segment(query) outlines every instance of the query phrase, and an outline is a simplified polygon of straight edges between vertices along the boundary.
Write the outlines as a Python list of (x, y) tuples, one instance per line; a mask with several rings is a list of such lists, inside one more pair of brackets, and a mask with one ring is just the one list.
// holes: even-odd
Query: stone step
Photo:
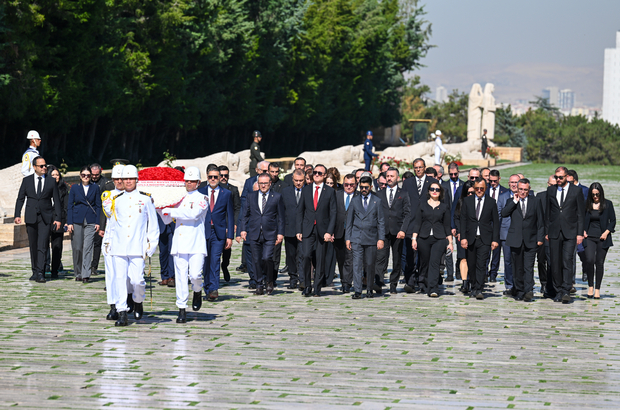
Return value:
[(28, 246), (28, 240), (27, 236), (26, 225), (24, 224), (17, 225), (13, 224), (0, 224), (0, 249), (13, 248), (19, 248)]

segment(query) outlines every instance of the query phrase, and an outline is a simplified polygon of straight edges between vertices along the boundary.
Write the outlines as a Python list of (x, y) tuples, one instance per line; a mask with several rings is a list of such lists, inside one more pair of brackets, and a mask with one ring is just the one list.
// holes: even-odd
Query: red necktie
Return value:
[[(318, 196), (319, 186), (316, 186), (313, 201), (314, 205), (314, 209), (316, 212), (318, 201)], [(316, 220), (315, 218), (314, 225), (316, 225)]]
[(214, 208), (215, 201), (214, 194), (214, 189), (211, 190), (210, 203), (211, 221), (211, 225), (213, 225), (213, 217), (212, 213)]

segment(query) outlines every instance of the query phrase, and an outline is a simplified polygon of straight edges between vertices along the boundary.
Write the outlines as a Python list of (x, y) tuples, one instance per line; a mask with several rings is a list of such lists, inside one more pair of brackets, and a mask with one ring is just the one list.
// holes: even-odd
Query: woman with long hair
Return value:
[(468, 180), (462, 185), (461, 194), (454, 206), (453, 215), (452, 219), (454, 223), (453, 227), (456, 231), (457, 245), (457, 263), (459, 264), (462, 281), (460, 291), (466, 294), (470, 291), (471, 287), (468, 278), (468, 269), (466, 257), (466, 250), (460, 246), (460, 219), (461, 209), (464, 199), (468, 196), (474, 194), (474, 183), (472, 180)]
[(61, 203), (61, 224), (58, 230), (52, 228), (50, 233), (51, 253), (51, 279), (58, 279), (58, 272), (61, 265), (63, 246), (63, 240), (67, 218), (67, 211), (69, 187), (63, 178), (58, 168), (53, 165), (48, 165), (47, 176), (54, 178), (57, 184)]
[(588, 298), (600, 299), (600, 289), (604, 271), (604, 263), (609, 247), (613, 246), (611, 235), (615, 230), (616, 219), (613, 205), (611, 201), (605, 199), (604, 191), (602, 186), (599, 182), (595, 182), (590, 185), (586, 202), (586, 211), (584, 221), (584, 227), (586, 271), (588, 280)]

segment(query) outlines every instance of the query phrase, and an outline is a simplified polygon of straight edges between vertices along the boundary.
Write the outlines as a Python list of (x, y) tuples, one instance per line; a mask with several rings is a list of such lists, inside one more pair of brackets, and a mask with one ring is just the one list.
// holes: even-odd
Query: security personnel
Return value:
[(133, 286), (134, 316), (136, 320), (142, 319), (146, 284), (144, 278), (145, 259), (152, 256), (155, 252), (159, 239), (159, 229), (157, 221), (157, 214), (150, 195), (141, 192), (136, 189), (138, 178), (138, 169), (132, 165), (127, 165), (123, 170), (122, 175), (125, 191), (113, 198), (112, 205), (114, 209), (113, 215), (116, 221), (110, 240), (111, 246), (110, 254), (113, 256), (114, 264), (116, 307), (120, 318), (115, 322), (115, 326), (128, 326), (127, 312), (128, 308), (126, 299), (124, 295), (127, 295), (127, 276)]
[(34, 173), (34, 169), (32, 165), (32, 160), (40, 155), (37, 149), (41, 143), (41, 139), (37, 131), (32, 130), (27, 133), (27, 138), (30, 142), (30, 146), (25, 152), (22, 158), (22, 165), (21, 172), (25, 178), (26, 177)]
[(366, 138), (364, 145), (364, 151), (365, 171), (371, 171), (371, 163), (373, 158), (379, 156), (373, 152), (373, 142), (372, 144), (373, 135), (372, 131), (367, 131)]
[[(112, 255), (110, 254), (112, 233), (115, 227), (116, 219), (114, 216), (114, 210), (112, 206), (113, 198), (124, 192), (124, 187), (122, 177), (122, 172), (125, 166), (124, 164), (115, 165), (112, 171), (112, 178), (114, 185), (114, 189), (110, 190), (104, 191), (102, 195), (102, 205), (106, 221), (106, 227), (102, 241), (102, 250), (104, 255), (105, 277), (107, 296), (107, 301), (110, 306), (110, 311), (106, 318), (108, 320), (118, 320), (118, 315), (115, 303), (116, 303), (114, 267)], [(127, 285), (129, 296), (134, 292), (130, 282)], [(131, 305), (133, 305), (133, 299), (131, 299)]]
[(201, 180), (200, 170), (193, 166), (186, 169), (184, 177), (187, 194), (175, 208), (165, 208), (158, 212), (166, 225), (175, 220), (176, 224), (170, 254), (174, 258), (176, 290), (176, 305), (180, 309), (176, 323), (186, 323), (186, 311), (189, 294), (188, 283), (188, 273), (192, 284), (193, 294), (192, 309), (197, 312), (200, 308), (202, 303), (202, 275), (204, 260), (207, 255), (207, 249), (205, 233), (205, 219), (209, 205), (208, 198), (197, 190)]
[(254, 139), (250, 147), (250, 163), (249, 167), (250, 173), (250, 177), (257, 176), (256, 169), (258, 163), (264, 161), (264, 158), (261, 156), (259, 143), (260, 143), (262, 139), (262, 134), (258, 131), (254, 131), (253, 134)]

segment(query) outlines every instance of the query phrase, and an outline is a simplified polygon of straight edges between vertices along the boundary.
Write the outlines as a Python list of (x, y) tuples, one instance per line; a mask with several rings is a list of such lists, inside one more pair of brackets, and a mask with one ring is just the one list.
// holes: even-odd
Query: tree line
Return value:
[(418, 67), (429, 48), (430, 26), (416, 0), (246, 0), (82, 0), (64, 1), (40, 0), (36, 2), (18, 1), (0, 2), (0, 146), (0, 167), (16, 164), (27, 145), (24, 137), (29, 129), (37, 129), (43, 137), (43, 152), (51, 163), (63, 158), (74, 165), (120, 157), (145, 163), (160, 161), (165, 149), (180, 158), (200, 156), (224, 150), (235, 152), (249, 147), (253, 129), (263, 132), (262, 149), (271, 156), (293, 155), (304, 150), (328, 149), (345, 144), (361, 143), (364, 130), (378, 126), (390, 126), (401, 120), (400, 103), (405, 83), (403, 73)]

